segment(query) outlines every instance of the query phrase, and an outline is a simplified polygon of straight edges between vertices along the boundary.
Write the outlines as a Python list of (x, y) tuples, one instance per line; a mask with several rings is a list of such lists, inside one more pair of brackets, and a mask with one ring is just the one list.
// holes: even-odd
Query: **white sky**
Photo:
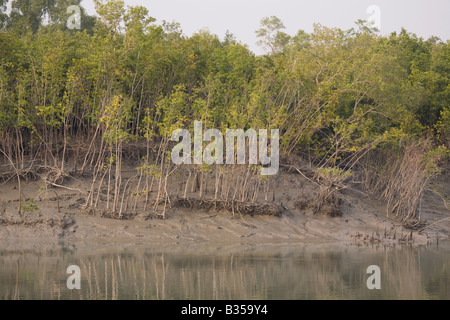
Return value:
[[(257, 40), (255, 33), (261, 19), (266, 16), (275, 15), (281, 19), (286, 27), (285, 32), (293, 36), (300, 28), (311, 33), (314, 23), (318, 22), (326, 26), (347, 29), (353, 27), (356, 20), (361, 19), (367, 20), (370, 15), (366, 11), (370, 5), (377, 5), (380, 9), (381, 33), (388, 34), (394, 31), (399, 31), (402, 27), (426, 39), (432, 35), (440, 37), (444, 41), (450, 38), (450, 0), (317, 0), (313, 1), (297, 0), (147, 0), (143, 1), (133, 0), (125, 0), (126, 5), (142, 5), (148, 8), (150, 16), (156, 18), (158, 23), (164, 20), (170, 22), (175, 21), (180, 23), (184, 34), (189, 35), (205, 27), (222, 39), (228, 29), (235, 35), (237, 40), (247, 44), (256, 53), (262, 53), (261, 49), (256, 45)], [(93, 0), (83, 0), (81, 4), (85, 7), (90, 14), (95, 14)]]

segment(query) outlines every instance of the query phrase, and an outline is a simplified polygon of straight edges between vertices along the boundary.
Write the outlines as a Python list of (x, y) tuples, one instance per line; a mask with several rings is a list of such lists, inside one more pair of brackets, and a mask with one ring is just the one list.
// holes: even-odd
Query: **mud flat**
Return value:
[[(448, 240), (450, 232), (450, 213), (445, 207), (441, 197), (429, 190), (425, 193), (421, 209), (421, 223), (412, 229), (388, 214), (383, 202), (367, 196), (355, 189), (347, 189), (340, 192), (337, 201), (322, 206), (320, 212), (315, 212), (312, 205), (317, 191), (304, 179), (299, 175), (283, 172), (280, 177), (280, 182), (269, 202), (248, 203), (217, 201), (207, 197), (200, 199), (192, 195), (184, 198), (173, 197), (165, 219), (160, 219), (150, 211), (127, 212), (120, 216), (100, 207), (95, 209), (84, 206), (85, 196), (89, 189), (89, 178), (76, 178), (68, 180), (63, 187), (52, 188), (42, 193), (43, 184), (40, 179), (22, 183), (24, 204), (32, 207), (26, 212), (18, 213), (17, 187), (13, 181), (5, 181), (0, 187), (0, 239), (9, 240), (19, 239), (23, 240), (42, 239), (66, 240), (137, 241), (156, 243), (191, 242), (248, 243), (278, 243), (291, 242), (311, 244), (319, 243), (394, 244), (406, 244), (423, 245)], [(449, 194), (450, 186), (447, 177), (443, 177), (438, 181)]]

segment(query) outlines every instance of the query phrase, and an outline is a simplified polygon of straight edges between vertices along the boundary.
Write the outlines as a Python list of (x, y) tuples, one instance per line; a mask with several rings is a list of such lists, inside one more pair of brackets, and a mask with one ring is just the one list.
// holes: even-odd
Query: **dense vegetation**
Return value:
[[(383, 37), (361, 20), (353, 29), (343, 30), (316, 25), (311, 35), (300, 30), (294, 37), (283, 33), (283, 23), (276, 17), (264, 18), (256, 32), (267, 54), (258, 57), (229, 33), (222, 39), (204, 29), (187, 38), (178, 23), (157, 24), (144, 7), (125, 7), (123, 1), (95, 1), (97, 17), (82, 15), (81, 30), (68, 30), (66, 7), (81, 1), (32, 1), (14, 0), (8, 16), (3, 5), (0, 14), (0, 112), (0, 149), (3, 178), (17, 177), (20, 190), (20, 180), (43, 171), (50, 184), (59, 185), (68, 174), (90, 174), (93, 186), (86, 198), (86, 206), (97, 207), (102, 189), (107, 189), (106, 207), (113, 212), (135, 211), (141, 201), (145, 211), (150, 200), (149, 191), (157, 187), (152, 203), (156, 211), (160, 203), (170, 204), (170, 177), (180, 174), (185, 180), (182, 194), (198, 190), (202, 198), (208, 175), (214, 182), (214, 200), (257, 201), (259, 188), (264, 189), (267, 201), (271, 178), (259, 177), (255, 166), (203, 166), (176, 168), (168, 160), (171, 132), (177, 128), (192, 128), (194, 120), (202, 121), (206, 128), (279, 128), (280, 145), (287, 168), (293, 169), (321, 186), (320, 201), (331, 198), (336, 190), (358, 182), (369, 192), (385, 198), (389, 210), (404, 220), (417, 219), (421, 196), (431, 177), (437, 173), (450, 145), (450, 43), (436, 38), (425, 40), (404, 30)], [(122, 179), (123, 158), (132, 160), (137, 169), (134, 177)]]

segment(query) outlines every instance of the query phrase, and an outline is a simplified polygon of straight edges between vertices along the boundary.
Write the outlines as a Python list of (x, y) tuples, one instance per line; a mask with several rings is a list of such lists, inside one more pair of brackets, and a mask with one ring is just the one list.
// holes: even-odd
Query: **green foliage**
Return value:
[(160, 178), (162, 175), (160, 166), (157, 165), (153, 163), (145, 164), (145, 163), (140, 167), (137, 169), (142, 172), (145, 176), (152, 177)]
[(425, 153), (423, 160), (424, 161), (424, 165), (427, 176), (431, 177), (441, 173), (441, 169), (440, 165), (442, 161), (449, 158), (450, 156), (450, 150), (448, 149), (444, 146), (439, 146), (437, 147), (432, 149)]
[(322, 179), (329, 181), (341, 182), (351, 177), (352, 176), (352, 172), (350, 170), (346, 171), (340, 168), (336, 167), (328, 167), (324, 168), (318, 168), (317, 171), (319, 178)]
[(21, 208), (22, 212), (27, 213), (31, 213), (35, 211), (39, 210), (39, 207), (35, 204), (33, 199), (31, 198), (26, 202), (21, 204)]
[(127, 102), (129, 101), (123, 100), (122, 95), (114, 95), (111, 102), (106, 105), (103, 115), (100, 120), (104, 127), (104, 140), (110, 144), (113, 144), (118, 141), (126, 141), (131, 138), (126, 126), (129, 116), (130, 107)]
[[(316, 166), (324, 168), (352, 168), (369, 149), (395, 148), (407, 139), (431, 138), (437, 144), (449, 145), (450, 110), (450, 45), (435, 38), (424, 40), (404, 30), (387, 36), (379, 36), (364, 21), (358, 21), (356, 29), (344, 30), (316, 25), (310, 34), (300, 30), (293, 37), (284, 33), (282, 20), (274, 16), (263, 18), (257, 33), (261, 45), (268, 50), (268, 55), (256, 56), (228, 32), (223, 40), (204, 29), (189, 37), (183, 35), (179, 23), (156, 24), (146, 8), (139, 6), (126, 7), (123, 0), (95, 0), (98, 17), (86, 20), (92, 26), (83, 31), (74, 32), (64, 27), (67, 1), (34, 1), (14, 0), (12, 13), (7, 17), (1, 10), (0, 21), (6, 28), (0, 36), (0, 149), (20, 141), (19, 149), (28, 152), (31, 159), (37, 155), (31, 152), (53, 152), (62, 137), (84, 140), (101, 136), (111, 149), (135, 139), (158, 141), (169, 136), (175, 128), (192, 128), (194, 120), (202, 121), (208, 128), (279, 128), (282, 148), (285, 153), (304, 153)], [(321, 172), (321, 175), (339, 176), (339, 172)], [(49, 24), (43, 24), (43, 16), (49, 16)]]
[(448, 106), (444, 107), (441, 113), (439, 121), (436, 123), (435, 127), (437, 132), (437, 136), (440, 141), (441, 142), (445, 144), (449, 149), (450, 147), (450, 107)]
[(290, 36), (280, 30), (286, 28), (282, 22), (279, 18), (275, 16), (270, 17), (266, 17), (261, 20), (261, 26), (256, 32), (257, 37), (259, 37), (258, 45), (268, 50), (270, 54), (275, 54), (281, 52), (290, 40)]

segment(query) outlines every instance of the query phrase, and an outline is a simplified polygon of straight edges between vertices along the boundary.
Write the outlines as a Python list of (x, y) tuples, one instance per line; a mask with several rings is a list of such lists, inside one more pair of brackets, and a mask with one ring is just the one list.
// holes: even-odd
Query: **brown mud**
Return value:
[[(276, 243), (287, 242), (310, 243), (324, 243), (427, 244), (450, 239), (450, 213), (439, 195), (430, 191), (425, 192), (421, 208), (421, 220), (408, 225), (389, 215), (383, 202), (367, 195), (355, 188), (343, 189), (317, 208), (318, 189), (306, 179), (298, 174), (284, 171), (279, 173), (278, 181), (269, 201), (249, 202), (213, 199), (210, 193), (201, 199), (194, 194), (189, 194), (185, 197), (176, 196), (160, 201), (169, 203), (165, 219), (151, 210), (128, 210), (120, 214), (111, 212), (103, 207), (94, 208), (85, 206), (85, 197), (91, 184), (88, 177), (67, 177), (60, 187), (47, 187), (41, 177), (21, 183), (24, 202), (28, 209), (18, 213), (17, 187), (14, 179), (4, 181), (0, 186), (0, 239), (48, 239), (122, 241), (134, 240), (159, 243), (178, 242), (223, 242)], [(445, 176), (436, 181), (448, 194), (450, 189), (448, 180)]]

